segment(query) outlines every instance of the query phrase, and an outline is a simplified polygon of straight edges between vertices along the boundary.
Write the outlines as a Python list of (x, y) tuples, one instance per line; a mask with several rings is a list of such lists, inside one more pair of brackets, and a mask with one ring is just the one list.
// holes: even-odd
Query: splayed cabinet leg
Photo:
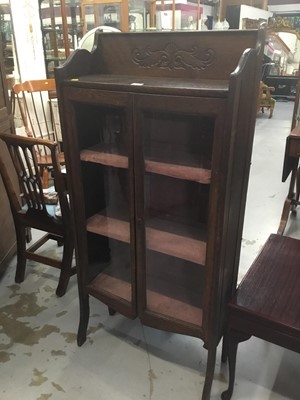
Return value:
[(87, 295), (83, 295), (85, 296), (81, 296), (80, 303), (80, 319), (77, 338), (77, 342), (78, 346), (82, 346), (82, 344), (86, 341), (87, 329), (89, 318), (89, 296)]

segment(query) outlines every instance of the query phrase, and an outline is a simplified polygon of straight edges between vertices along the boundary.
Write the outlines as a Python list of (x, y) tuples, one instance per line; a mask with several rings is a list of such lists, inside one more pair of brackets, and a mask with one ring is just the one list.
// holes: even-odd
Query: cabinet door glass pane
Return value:
[(201, 325), (202, 317), (202, 301), (206, 252), (208, 209), (210, 190), (211, 168), (211, 158), (213, 142), (214, 118), (174, 113), (145, 112), (144, 117), (144, 127), (145, 131), (144, 142), (145, 171), (144, 182), (145, 233), (146, 239), (146, 306), (148, 310), (182, 321)]
[(80, 104), (76, 110), (81, 162), (81, 170), (83, 179), (87, 235), (90, 287), (104, 300), (111, 297), (127, 302), (131, 302), (133, 295), (132, 289), (134, 285), (133, 250), (130, 245), (132, 241), (131, 234), (130, 217), (132, 204), (130, 189), (132, 185), (130, 181), (131, 172), (128, 160), (129, 137), (126, 130), (128, 117), (125, 111), (121, 109), (114, 109), (107, 107)]

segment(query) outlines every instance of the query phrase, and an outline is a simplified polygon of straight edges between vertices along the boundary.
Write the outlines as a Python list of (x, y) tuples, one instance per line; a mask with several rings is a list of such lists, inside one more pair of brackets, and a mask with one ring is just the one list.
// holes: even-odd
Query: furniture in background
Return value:
[(275, 100), (270, 93), (275, 89), (272, 87), (267, 86), (264, 82), (260, 82), (258, 99), (257, 108), (257, 112), (262, 111), (263, 114), (265, 108), (269, 110), (269, 118), (272, 118), (273, 113), (276, 101)]
[[(56, 97), (56, 88), (54, 79), (43, 79), (39, 80), (31, 80), (13, 85), (13, 102), (14, 114), (19, 113), (21, 117), (24, 126), (25, 134), (29, 137), (44, 139), (57, 142), (58, 146), (60, 164), (64, 165), (64, 155), (60, 147), (60, 140), (53, 110), (54, 108), (52, 102)], [(35, 148), (37, 152), (36, 156), (36, 160), (40, 170), (40, 174), (42, 178), (44, 188), (48, 188), (49, 184), (49, 172), (52, 168), (52, 159), (47, 146), (43, 146), (42, 142)]]
[[(268, 0), (221, 0), (220, 3), (219, 14), (219, 18), (222, 22), (223, 21), (226, 15), (226, 11), (227, 7), (234, 6), (247, 5), (259, 8), (263, 10), (268, 10)], [(235, 28), (237, 27), (232, 27)]]
[(201, 338), (208, 353), (207, 370), (202, 399), (209, 399), (215, 364), (216, 348), (224, 332), (227, 304), (236, 283), (256, 112), (257, 97), (264, 37), (263, 31), (243, 31), (128, 33), (96, 33), (96, 47), (92, 53), (82, 49), (76, 50), (65, 64), (55, 70), (73, 218), (75, 225), (80, 302), (80, 321), (77, 340), (80, 346), (85, 342), (89, 315), (89, 294), (107, 304), (111, 313), (117, 311), (132, 319), (139, 317), (144, 324), (160, 329)]
[(83, 25), (83, 35), (87, 33), (91, 28), (102, 25), (107, 25), (118, 29), (124, 32), (129, 32), (129, 15), (128, 0), (81, 0), (81, 17)]
[[(0, 134), (0, 139), (5, 142), (13, 163), (14, 170), (8, 169), (4, 159), (0, 158), (0, 171), (9, 200), (14, 222), (17, 240), (17, 264), (15, 280), (18, 284), (24, 280), (27, 258), (60, 269), (59, 283), (56, 292), (58, 296), (64, 295), (71, 275), (75, 274), (75, 268), (72, 268), (73, 252), (74, 248), (73, 233), (70, 215), (70, 211), (64, 179), (59, 162), (57, 144), (49, 141), (23, 137), (18, 135)], [(55, 214), (56, 205), (46, 205), (38, 165), (36, 161), (36, 146), (40, 146), (42, 141), (48, 149), (52, 159), (54, 180), (60, 206), (61, 216)], [(50, 239), (55, 240), (64, 246), (62, 261), (35, 252)], [(26, 228), (34, 228), (48, 233), (26, 249)], [(14, 175), (18, 176), (21, 190), (21, 197), (16, 193), (10, 177)]]
[(5, 76), (12, 76), (13, 72), (15, 68), (14, 50), (14, 35), (12, 23), (10, 4), (4, 4), (1, 1), (0, 8), (0, 23), (1, 45), (1, 54), (3, 62), (3, 66), (5, 70)]
[(283, 234), (286, 227), (290, 212), (296, 212), (297, 207), (299, 204), (300, 182), (299, 157), (300, 155), (300, 124), (294, 128), (290, 134), (286, 139), (286, 143), (282, 176), (282, 182), (285, 182), (291, 174), (288, 193), (283, 208), (279, 227), (277, 233), (279, 234)]
[[(11, 215), (9, 203), (4, 185), (0, 176), (0, 216), (2, 235), (1, 233), (0, 248), (0, 279), (7, 266), (9, 261), (16, 251), (16, 239), (13, 220)], [(6, 75), (5, 72), (5, 67), (1, 50), (0, 53), (0, 132), (15, 134), (15, 132), (12, 114), (8, 95)], [(10, 162), (9, 157), (4, 146), (0, 142), (0, 156), (4, 161), (9, 168)], [(13, 182), (17, 192), (18, 190), (17, 178)], [(2, 47), (2, 42), (0, 36), (0, 50)]]
[(276, 99), (280, 98), (281, 99), (291, 100), (295, 100), (296, 95), (297, 77), (298, 76), (278, 76), (268, 75), (265, 79), (265, 83), (269, 86), (275, 87), (274, 88), (273, 97)]
[(296, 352), (300, 353), (300, 305), (299, 301), (300, 285), (300, 270), (299, 266), (300, 252), (300, 240), (278, 235), (272, 233), (260, 253), (246, 274), (229, 304), (229, 312), (227, 346), (229, 361), (229, 387), (222, 395), (222, 400), (229, 400), (232, 395), (234, 386), (237, 350), (239, 342), (245, 341), (254, 336)]
[(44, 53), (47, 78), (53, 78), (55, 67), (64, 63), (67, 58), (73, 50), (77, 48), (77, 44), (78, 38), (82, 37), (82, 33), (80, 9), (81, 0), (74, 0), (70, 1), (62, 0), (39, 0), (39, 9)]
[(296, 93), (294, 106), (293, 113), (291, 129), (292, 130), (299, 124), (300, 118), (300, 64), (299, 62), (299, 67), (298, 69), (297, 76)]

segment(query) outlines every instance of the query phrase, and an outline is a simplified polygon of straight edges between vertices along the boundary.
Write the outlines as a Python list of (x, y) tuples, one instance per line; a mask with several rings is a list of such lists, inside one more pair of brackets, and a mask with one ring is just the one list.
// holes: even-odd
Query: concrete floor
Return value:
[[(64, 400), (68, 399), (111, 400), (200, 400), (204, 379), (207, 353), (202, 347), (201, 340), (180, 335), (168, 333), (142, 326), (139, 320), (131, 321), (120, 315), (108, 316), (107, 307), (91, 297), (91, 315), (87, 342), (80, 349), (76, 344), (76, 335), (79, 315), (76, 278), (72, 276), (67, 293), (63, 298), (56, 298), (57, 271), (41, 265), (28, 265), (26, 278), (22, 285), (14, 284), (15, 258), (0, 284), (0, 400)], [(290, 130), (293, 106), (292, 102), (277, 102), (273, 118), (268, 120), (268, 114), (258, 114), (257, 121), (244, 229), (239, 278), (242, 277), (270, 233), (277, 231), (283, 203), (288, 189), (288, 182), (282, 183), (281, 178), (285, 139)], [(239, 346), (235, 391), (232, 400), (259, 400), (300, 399), (300, 356), (258, 339), (253, 338)], [(220, 363), (220, 348), (218, 354), (211, 399), (220, 399), (221, 392), (227, 387), (227, 366)], [(295, 216), (289, 225), (286, 234), (297, 238), (300, 224)], [(61, 251), (54, 244), (53, 251)]]

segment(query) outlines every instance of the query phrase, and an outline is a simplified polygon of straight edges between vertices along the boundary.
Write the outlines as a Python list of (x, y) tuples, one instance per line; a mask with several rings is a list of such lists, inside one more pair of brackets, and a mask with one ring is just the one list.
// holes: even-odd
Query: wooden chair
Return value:
[(266, 107), (269, 111), (269, 118), (272, 118), (273, 113), (276, 101), (275, 100), (271, 95), (271, 91), (274, 91), (275, 89), (274, 87), (270, 87), (265, 84), (266, 83), (260, 82), (259, 92), (257, 108), (257, 113), (261, 110), (264, 114), (264, 110)]
[[(64, 155), (60, 147), (59, 133), (55, 122), (53, 101), (56, 97), (56, 88), (54, 79), (43, 79), (41, 80), (30, 80), (14, 85), (12, 93), (13, 99), (13, 115), (19, 112), (24, 126), (26, 135), (31, 137), (58, 142), (59, 159), (60, 163), (64, 165)], [(49, 153), (46, 146), (41, 145), (35, 147), (37, 152), (36, 157), (43, 183), (44, 188), (48, 188), (49, 171), (52, 167), (51, 155)]]
[[(15, 172), (0, 158), (0, 171), (9, 200), (14, 221), (17, 240), (17, 264), (15, 280), (18, 284), (24, 280), (26, 264), (27, 259), (32, 260), (61, 269), (56, 295), (61, 296), (65, 293), (71, 275), (75, 274), (75, 269), (72, 264), (74, 245), (70, 211), (65, 184), (65, 180), (62, 174), (58, 156), (58, 147), (56, 143), (43, 139), (29, 138), (11, 134), (0, 134), (0, 138), (5, 142), (11, 157)], [(37, 156), (36, 146), (45, 146), (50, 155), (53, 168), (53, 174), (61, 211), (61, 218), (55, 215), (55, 205), (46, 205), (44, 197), (41, 179), (37, 162)], [(50, 239), (64, 243), (63, 255), (61, 261), (34, 252)], [(48, 233), (26, 250), (26, 228), (34, 228)], [(14, 172), (18, 175), (21, 192), (21, 199), (16, 193), (13, 186), (11, 177)]]
[(227, 400), (231, 398), (233, 391), (235, 376), (236, 359), (238, 343), (249, 339), (252, 335), (275, 344), (294, 351), (300, 353), (300, 304), (299, 300), (300, 292), (300, 240), (291, 238), (276, 234), (271, 234), (261, 252), (250, 268), (239, 286), (233, 299), (229, 304), (229, 312), (227, 342), (227, 348), (229, 360), (229, 386), (227, 391), (223, 392), (222, 399)]

